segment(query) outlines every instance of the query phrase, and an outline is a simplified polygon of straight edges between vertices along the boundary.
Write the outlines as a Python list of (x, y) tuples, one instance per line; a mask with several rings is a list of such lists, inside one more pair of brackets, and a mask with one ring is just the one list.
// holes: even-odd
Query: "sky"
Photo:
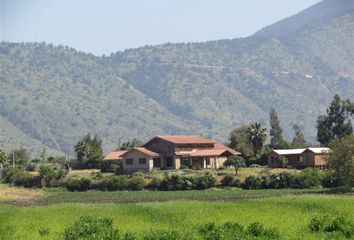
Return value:
[(81, 51), (92, 53), (96, 55), (108, 54), (126, 49), (149, 45), (154, 45), (169, 42), (195, 42), (242, 37), (246, 37), (266, 26), (297, 13), (306, 8), (321, 1), (319, 0), (0, 0), (0, 40), (14, 42), (45, 42), (57, 45), (66, 45)]

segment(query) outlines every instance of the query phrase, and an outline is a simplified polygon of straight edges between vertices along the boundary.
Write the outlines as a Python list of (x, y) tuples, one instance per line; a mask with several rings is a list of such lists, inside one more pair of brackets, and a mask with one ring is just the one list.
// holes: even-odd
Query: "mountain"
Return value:
[[(276, 108), (287, 137), (292, 137), (291, 125), (295, 122), (299, 124), (310, 141), (315, 141), (315, 124), (317, 116), (322, 113), (335, 93), (339, 93), (342, 97), (354, 99), (354, 4), (354, 0), (325, 0), (291, 17), (264, 28), (250, 37), (244, 38), (196, 43), (165, 44), (131, 49), (100, 57), (77, 51), (72, 48), (41, 43), (15, 43), (1, 42), (0, 47), (0, 133), (25, 145), (31, 145), (35, 141), (66, 153), (71, 153), (75, 142), (87, 132), (96, 133), (104, 140), (105, 151), (113, 149), (118, 143), (134, 137), (145, 140), (157, 134), (190, 133), (199, 134), (226, 142), (228, 134), (233, 128), (255, 121), (268, 125), (268, 114), (271, 107)], [(10, 124), (15, 130), (8, 131)], [(16, 130), (19, 134), (11, 135)]]

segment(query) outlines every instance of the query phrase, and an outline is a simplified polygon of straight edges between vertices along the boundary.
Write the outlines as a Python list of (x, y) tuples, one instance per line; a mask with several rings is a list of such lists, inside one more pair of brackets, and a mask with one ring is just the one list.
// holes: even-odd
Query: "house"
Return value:
[(104, 157), (105, 162), (106, 161), (113, 162), (117, 162), (123, 160), (122, 155), (128, 151), (126, 150), (121, 150), (119, 151), (115, 151), (111, 152)]
[(203, 137), (194, 135), (167, 135), (163, 136), (157, 136), (150, 140), (141, 147), (134, 148), (126, 152), (121, 155), (123, 171), (150, 171), (153, 169), (180, 169), (182, 164), (189, 167), (212, 168), (220, 168), (228, 157), (240, 153), (224, 145), (213, 140), (207, 139)]
[(286, 157), (288, 161), (288, 165), (297, 168), (313, 167), (322, 168), (326, 168), (326, 162), (323, 156), (331, 150), (328, 148), (323, 148), (317, 147), (319, 148), (312, 148), (290, 149), (282, 149), (280, 150), (274, 149), (269, 153), (268, 158), (268, 166), (273, 167), (279, 167), (279, 164), (277, 160), (280, 156)]

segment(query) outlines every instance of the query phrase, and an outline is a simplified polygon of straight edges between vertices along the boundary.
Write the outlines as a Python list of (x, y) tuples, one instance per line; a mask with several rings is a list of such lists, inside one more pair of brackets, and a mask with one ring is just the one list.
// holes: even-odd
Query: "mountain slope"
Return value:
[[(64, 152), (71, 153), (73, 145), (78, 138), (88, 132), (99, 134), (103, 138), (106, 151), (114, 148), (119, 141), (135, 137), (145, 140), (156, 134), (191, 133), (205, 135), (225, 142), (229, 132), (235, 127), (255, 121), (260, 121), (264, 124), (268, 125), (268, 113), (271, 107), (276, 109), (283, 125), (287, 138), (292, 137), (291, 127), (296, 121), (302, 128), (307, 138), (314, 142), (316, 117), (323, 112), (334, 94), (339, 93), (342, 97), (354, 99), (354, 0), (337, 1), (326, 0), (294, 16), (267, 27), (247, 38), (213, 41), (203, 43), (169, 44), (150, 46), (118, 52), (108, 57), (97, 57), (66, 47), (56, 47), (42, 43), (28, 43), (24, 44), (0, 43), (0, 118), (5, 119), (26, 136)], [(0, 124), (0, 130), (8, 127)]]

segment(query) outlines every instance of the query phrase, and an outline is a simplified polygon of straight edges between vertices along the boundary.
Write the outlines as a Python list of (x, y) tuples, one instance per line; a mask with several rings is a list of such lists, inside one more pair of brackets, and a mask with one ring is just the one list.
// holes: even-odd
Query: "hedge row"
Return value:
[(216, 186), (216, 178), (210, 174), (205, 174), (207, 175), (196, 177), (188, 177), (176, 175), (168, 177), (162, 180), (157, 179), (153, 179), (148, 185), (143, 176), (137, 175), (127, 175), (106, 177), (93, 181), (89, 179), (85, 178), (77, 179), (68, 179), (65, 185), (68, 191), (86, 191), (90, 189), (94, 189), (106, 191), (128, 190), (133, 191), (141, 190), (145, 188), (147, 189), (167, 191), (188, 190), (200, 190), (210, 188)]
[(275, 174), (264, 173), (257, 175), (252, 175), (247, 177), (242, 185), (240, 186), (244, 189), (271, 189), (294, 188), (309, 188), (330, 187), (334, 187), (338, 186), (338, 182), (334, 179), (332, 175), (328, 173), (324, 174), (323, 172), (316, 169), (311, 168), (307, 168), (300, 173), (295, 173), (283, 172)]
[(139, 236), (133, 233), (127, 233), (121, 234), (113, 225), (112, 219), (106, 218), (98, 218), (90, 216), (82, 217), (71, 225), (66, 228), (63, 235), (65, 240), (80, 240), (91, 239), (114, 240), (136, 240), (140, 239), (145, 240), (182, 240), (193, 239), (197, 240), (238, 239), (253, 239), (274, 240), (281, 239), (280, 235), (276, 229), (272, 228), (267, 228), (258, 222), (254, 222), (246, 226), (232, 222), (226, 222), (222, 225), (218, 225), (214, 223), (210, 223), (199, 225), (197, 231), (192, 233), (173, 230), (151, 230), (144, 233)]

